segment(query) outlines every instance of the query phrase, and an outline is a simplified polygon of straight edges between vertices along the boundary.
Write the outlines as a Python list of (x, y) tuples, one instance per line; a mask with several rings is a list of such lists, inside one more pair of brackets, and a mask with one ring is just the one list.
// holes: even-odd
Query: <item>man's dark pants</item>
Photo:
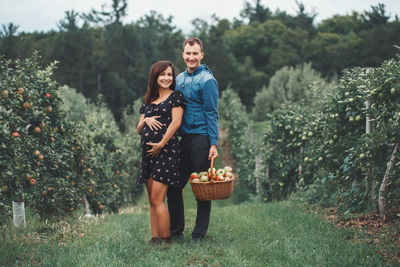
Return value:
[[(192, 172), (196, 172), (207, 171), (210, 166), (210, 160), (209, 162), (208, 157), (210, 146), (210, 142), (208, 137), (203, 135), (196, 134), (194, 135), (184, 135), (180, 142), (180, 148), (181, 152), (180, 157), (181, 171), (180, 175), (182, 184), (186, 184)], [(184, 214), (184, 206), (182, 194), (182, 187), (178, 188), (174, 187), (169, 187), (167, 193), (168, 203), (168, 207), (170, 215), (170, 229), (171, 237), (176, 236), (181, 236), (184, 230), (185, 223)], [(192, 233), (192, 239), (202, 239), (206, 234), (210, 219), (211, 205), (211, 201), (201, 201), (197, 200), (197, 214), (195, 227)]]

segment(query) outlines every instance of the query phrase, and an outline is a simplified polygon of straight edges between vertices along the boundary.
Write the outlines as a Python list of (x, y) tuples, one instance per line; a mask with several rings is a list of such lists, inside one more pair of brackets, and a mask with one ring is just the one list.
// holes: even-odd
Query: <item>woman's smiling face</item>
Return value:
[(160, 89), (169, 89), (173, 81), (173, 76), (172, 69), (169, 65), (164, 71), (160, 73), (157, 79), (157, 83)]

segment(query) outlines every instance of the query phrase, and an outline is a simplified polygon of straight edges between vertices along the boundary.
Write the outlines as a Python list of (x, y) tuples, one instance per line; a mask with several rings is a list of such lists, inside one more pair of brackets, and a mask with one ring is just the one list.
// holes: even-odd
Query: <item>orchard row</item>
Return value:
[[(312, 97), (300, 103), (287, 102), (278, 109), (267, 115), (263, 128), (263, 137), (257, 133), (257, 126), (250, 121), (237, 95), (230, 89), (223, 92), (222, 99), (221, 116), (227, 124), (234, 154), (238, 162), (239, 180), (250, 189), (248, 193), (261, 196), (266, 201), (283, 199), (295, 192), (301, 192), (300, 196), (305, 201), (327, 205), (337, 205), (342, 213), (357, 212), (370, 208), (375, 209), (378, 205), (378, 195), (387, 207), (386, 212), (393, 214), (400, 203), (400, 182), (399, 153), (395, 150), (396, 144), (400, 143), (400, 63), (398, 59), (390, 59), (376, 69), (354, 68), (344, 72), (337, 86), (327, 89), (317, 83), (310, 85)], [(261, 158), (260, 163), (257, 167), (256, 160), (258, 154)], [(393, 168), (387, 168), (392, 158)]]
[(54, 64), (42, 70), (37, 63), (37, 55), (23, 61), (1, 60), (0, 65), (0, 205), (0, 214), (9, 214), (12, 201), (23, 201), (42, 217), (54, 215), (63, 215), (73, 211), (87, 199), (92, 210), (97, 214), (105, 210), (116, 211), (125, 202), (134, 200), (138, 192), (132, 181), (137, 169), (139, 138), (131, 129), (121, 134), (110, 111), (101, 105), (91, 110), (81, 110), (84, 120), (75, 122), (69, 119), (58, 84), (52, 79)]

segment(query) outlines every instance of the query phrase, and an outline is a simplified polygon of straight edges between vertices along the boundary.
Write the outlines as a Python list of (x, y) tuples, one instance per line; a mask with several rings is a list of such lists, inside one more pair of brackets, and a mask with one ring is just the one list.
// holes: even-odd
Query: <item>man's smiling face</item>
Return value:
[(204, 56), (204, 54), (201, 49), (200, 45), (196, 43), (192, 44), (194, 45), (187, 44), (185, 45), (184, 50), (182, 54), (182, 56), (188, 69), (189, 73), (191, 73), (198, 67), (199, 67)]

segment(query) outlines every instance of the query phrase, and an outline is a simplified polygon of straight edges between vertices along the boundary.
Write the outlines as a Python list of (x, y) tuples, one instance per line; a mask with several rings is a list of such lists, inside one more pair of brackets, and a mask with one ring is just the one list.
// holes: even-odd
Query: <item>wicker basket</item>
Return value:
[[(202, 182), (197, 182), (193, 183), (190, 181), (191, 186), (194, 194), (197, 200), (209, 201), (212, 200), (220, 200), (229, 198), (229, 197), (233, 191), (233, 182), (234, 178), (225, 181)], [(211, 171), (214, 166), (214, 158), (211, 158)]]

